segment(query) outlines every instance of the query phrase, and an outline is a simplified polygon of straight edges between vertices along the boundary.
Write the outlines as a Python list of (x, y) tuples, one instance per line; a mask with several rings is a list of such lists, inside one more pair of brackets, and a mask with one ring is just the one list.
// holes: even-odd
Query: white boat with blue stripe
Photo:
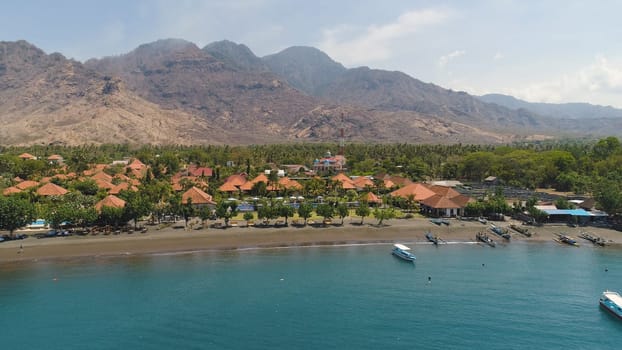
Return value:
[(393, 244), (392, 254), (404, 260), (414, 262), (416, 259), (415, 255), (410, 252), (411, 248), (408, 247), (402, 244)]
[(606, 290), (602, 295), (599, 302), (601, 307), (608, 312), (619, 319), (622, 319), (622, 298), (619, 293)]

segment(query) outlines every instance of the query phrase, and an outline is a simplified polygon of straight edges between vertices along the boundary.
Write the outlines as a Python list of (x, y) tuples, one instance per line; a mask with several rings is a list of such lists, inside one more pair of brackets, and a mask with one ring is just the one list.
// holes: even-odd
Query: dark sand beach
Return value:
[[(450, 220), (450, 225), (437, 225), (423, 218), (389, 220), (381, 226), (376, 225), (377, 221), (372, 219), (359, 226), (360, 218), (345, 219), (343, 225), (292, 227), (233, 227), (225, 229), (209, 228), (191, 229), (151, 226), (146, 233), (142, 233), (59, 237), (38, 239), (32, 236), (25, 239), (0, 243), (0, 263), (86, 257), (116, 256), (199, 251), (324, 245), (386, 243), (400, 242), (405, 243), (428, 242), (424, 234), (429, 231), (447, 242), (475, 242), (476, 233), (483, 230), (488, 231), (490, 237), (502, 244), (511, 244), (516, 241), (543, 242), (552, 242), (557, 233), (564, 233), (575, 238), (583, 246), (593, 246), (589, 241), (578, 238), (579, 233), (584, 231), (602, 237), (612, 246), (619, 246), (622, 242), (622, 232), (609, 229), (592, 227), (570, 227), (563, 225), (549, 225), (538, 227), (525, 226), (534, 234), (528, 237), (509, 229), (512, 237), (509, 242), (489, 231), (489, 225), (471, 221)], [(496, 222), (496, 226), (507, 227), (511, 222)]]

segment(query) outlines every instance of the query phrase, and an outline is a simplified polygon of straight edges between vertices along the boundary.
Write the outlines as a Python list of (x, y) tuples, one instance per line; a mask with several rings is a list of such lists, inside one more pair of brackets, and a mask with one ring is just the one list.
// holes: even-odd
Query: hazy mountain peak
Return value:
[(329, 84), (346, 71), (345, 67), (339, 63), (333, 60), (326, 54), (320, 50), (312, 47), (302, 46), (292, 46), (276, 54), (265, 56), (262, 59), (273, 72), (283, 77), (293, 86), (301, 90), (313, 95), (317, 94), (323, 87)]
[(257, 71), (261, 72), (269, 70), (262, 60), (253, 53), (246, 45), (237, 43), (227, 40), (223, 40), (208, 44), (202, 50), (215, 58), (225, 63), (234, 69), (246, 71)]
[(156, 41), (149, 43), (143, 44), (137, 47), (134, 51), (179, 51), (189, 49), (199, 49), (194, 43), (181, 39), (173, 38), (169, 38), (167, 39), (160, 39)]
[(47, 56), (44, 51), (30, 43), (24, 40), (21, 40), (13, 42), (5, 41), (0, 41), (0, 61), (8, 60), (12, 57), (19, 58), (25, 61), (39, 60), (40, 59)]

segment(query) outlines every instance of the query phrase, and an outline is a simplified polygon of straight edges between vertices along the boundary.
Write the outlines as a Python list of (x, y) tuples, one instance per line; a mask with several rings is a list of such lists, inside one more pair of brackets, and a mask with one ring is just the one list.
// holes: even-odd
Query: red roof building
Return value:
[(415, 201), (421, 201), (431, 197), (435, 195), (436, 193), (430, 189), (423, 183), (413, 183), (394, 191), (390, 193), (390, 196), (397, 197), (401, 197), (405, 199), (409, 199), (412, 196)]
[(20, 193), (22, 190), (14, 186), (6, 188), (3, 191), (3, 195), (6, 196), (17, 193)]
[(20, 159), (27, 160), (35, 160), (38, 159), (34, 156), (28, 153), (23, 153), (18, 156)]
[(213, 169), (208, 167), (199, 167), (193, 164), (191, 164), (188, 168), (188, 175), (189, 175), (197, 177), (212, 177), (213, 175)]
[(39, 182), (30, 180), (26, 180), (19, 183), (14, 187), (16, 187), (21, 190), (23, 190), (34, 187), (39, 186), (40, 184)]
[(125, 207), (126, 202), (122, 199), (114, 195), (109, 195), (103, 199), (95, 204), (95, 208), (97, 211), (101, 211), (102, 207), (106, 206), (109, 207), (117, 208), (121, 208)]
[(37, 190), (37, 194), (43, 196), (60, 196), (65, 195), (69, 191), (53, 183), (50, 182), (45, 184), (38, 189)]
[(196, 187), (193, 187), (188, 190), (182, 194), (182, 204), (188, 204), (189, 200), (193, 206), (204, 206), (208, 205), (210, 206), (214, 206), (217, 204), (213, 200), (211, 196), (200, 189)]
[(380, 204), (382, 203), (382, 199), (377, 196), (373, 193), (372, 192), (368, 192), (361, 197), (361, 200), (368, 203), (376, 204)]

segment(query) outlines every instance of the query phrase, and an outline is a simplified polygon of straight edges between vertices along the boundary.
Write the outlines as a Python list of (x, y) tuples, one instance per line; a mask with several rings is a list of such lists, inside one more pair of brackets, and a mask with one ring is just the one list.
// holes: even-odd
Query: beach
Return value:
[[(431, 232), (439, 237), (445, 242), (475, 242), (476, 233), (483, 230), (499, 244), (511, 244), (515, 241), (542, 242), (552, 242), (558, 232), (574, 237), (582, 245), (592, 246), (591, 242), (578, 238), (578, 234), (585, 231), (603, 238), (612, 246), (622, 245), (622, 233), (611, 229), (592, 227), (571, 227), (564, 225), (526, 226), (532, 234), (530, 238), (510, 229), (512, 238), (508, 241), (489, 231), (490, 225), (474, 221), (463, 221), (452, 219), (449, 225), (437, 225), (424, 218), (400, 219), (389, 220), (380, 227), (373, 219), (361, 225), (359, 218), (345, 219), (342, 225), (337, 225), (294, 227), (231, 227), (226, 229), (212, 228), (194, 229), (179, 227), (183, 222), (167, 227), (150, 226), (146, 233), (118, 234), (58, 237), (37, 239), (25, 230), (19, 232), (30, 234), (29, 238), (0, 243), (0, 263), (111, 256), (120, 256), (165, 253), (178, 253), (199, 251), (329, 245), (400, 243), (420, 243), (427, 242), (425, 232)], [(511, 221), (493, 223), (501, 227), (507, 227)]]

